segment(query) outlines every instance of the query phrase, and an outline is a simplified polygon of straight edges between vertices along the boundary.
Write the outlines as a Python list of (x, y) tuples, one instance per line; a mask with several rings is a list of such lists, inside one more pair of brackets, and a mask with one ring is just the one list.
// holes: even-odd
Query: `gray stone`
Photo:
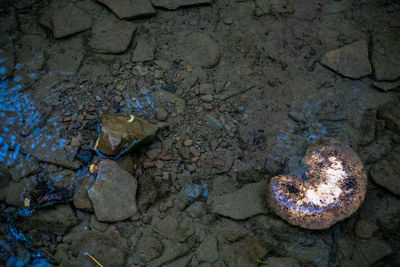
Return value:
[(53, 207), (45, 208), (37, 210), (29, 217), (21, 217), (22, 225), (23, 229), (28, 229), (33, 228), (41, 232), (52, 233), (58, 235), (62, 235), (70, 228), (77, 223), (77, 219), (71, 207), (67, 204), (63, 204), (61, 205), (57, 205)]
[(143, 34), (139, 36), (136, 47), (133, 53), (132, 60), (134, 62), (143, 62), (150, 61), (154, 59), (155, 50), (156, 48), (156, 44), (155, 39), (150, 35), (152, 34)]
[(400, 80), (392, 82), (380, 82), (374, 81), (373, 84), (375, 87), (381, 90), (386, 92), (389, 91), (394, 90), (400, 88)]
[(161, 244), (161, 240), (154, 235), (150, 234), (144, 234), (139, 240), (135, 248), (135, 252), (141, 260), (145, 263), (146, 263), (160, 256), (163, 251), (164, 248), (162, 242)]
[(170, 10), (175, 10), (179, 8), (180, 7), (184, 7), (200, 5), (211, 4), (213, 0), (151, 0), (152, 4), (156, 7), (159, 7), (164, 8)]
[(189, 217), (193, 218), (197, 218), (201, 217), (206, 214), (206, 206), (203, 202), (197, 201), (196, 201), (185, 210), (188, 213)]
[(35, 158), (26, 156), (22, 154), (18, 154), (17, 159), (9, 168), (8, 170), (11, 176), (11, 179), (16, 182), (20, 181), (23, 178), (31, 175), (35, 173), (39, 168), (40, 167), (38, 162)]
[(323, 55), (320, 59), (320, 63), (325, 66), (346, 77), (357, 79), (371, 74), (372, 72), (371, 64), (370, 64), (368, 56), (368, 46), (366, 40), (361, 40), (337, 49), (329, 51)]
[(235, 154), (231, 151), (223, 149), (219, 149), (215, 151), (212, 151), (214, 152), (208, 154), (204, 160), (202, 162), (202, 166), (204, 166), (203, 173), (203, 175), (207, 176), (225, 173), (227, 172), (231, 169), (233, 162), (235, 158)]
[(55, 72), (63, 74), (75, 74), (77, 71), (84, 57), (84, 51), (82, 38), (80, 36), (70, 39), (57, 41), (50, 49), (49, 48), (46, 52), (48, 60), (47, 61), (47, 67), (49, 72)]
[(240, 220), (246, 219), (252, 216), (269, 213), (266, 202), (265, 190), (267, 185), (267, 181), (262, 181), (260, 182), (254, 183), (246, 185), (240, 189), (235, 192), (222, 195), (210, 195), (207, 203), (210, 205), (213, 212), (221, 215), (229, 217), (233, 219)]
[(387, 103), (380, 107), (378, 111), (378, 117), (381, 119), (385, 120), (386, 127), (396, 133), (400, 132), (400, 110), (399, 105), (400, 107), (400, 101), (394, 101)]
[(265, 261), (268, 263), (268, 267), (298, 267), (300, 266), (294, 258), (288, 257), (270, 257)]
[(157, 120), (160, 121), (166, 121), (168, 117), (168, 112), (165, 108), (161, 107), (160, 107), (157, 112), (156, 115)]
[(295, 12), (294, 7), (290, 4), (289, 4), (287, 0), (256, 0), (255, 3), (255, 8), (254, 12), (256, 16), (268, 15), (281, 14), (292, 14)]
[(55, 11), (55, 12), (51, 18), (54, 38), (60, 38), (75, 34), (86, 30), (90, 29), (92, 25), (92, 21), (91, 17), (82, 10), (76, 7), (72, 3), (63, 8)]
[(136, 19), (150, 16), (155, 14), (155, 10), (149, 0), (96, 0), (105, 5), (115, 14), (121, 19)]
[(78, 182), (75, 186), (74, 189), (73, 204), (77, 209), (81, 209), (87, 211), (93, 212), (93, 207), (92, 203), (89, 198), (87, 191), (87, 189), (91, 183), (91, 176), (88, 172), (84, 177), (79, 177)]
[(15, 71), (22, 74), (29, 73), (35, 73), (42, 69), (45, 62), (44, 49), (47, 43), (45, 39), (40, 36), (36, 35), (22, 35), (19, 39), (19, 43), (22, 45), (16, 51), (16, 60), (20, 65), (22, 67)]
[(377, 162), (372, 168), (370, 172), (372, 180), (376, 183), (383, 187), (384, 187), (395, 194), (400, 196), (400, 146), (397, 146), (394, 150), (382, 159)]
[(152, 261), (148, 262), (146, 266), (153, 267), (165, 266), (167, 262), (168, 263), (185, 255), (189, 253), (189, 249), (186, 244), (182, 244), (177, 242), (173, 242), (165, 239), (162, 241), (164, 248), (165, 248), (160, 257), (157, 258)]
[(109, 225), (109, 224), (101, 222), (100, 222), (96, 219), (95, 215), (93, 215), (90, 217), (90, 221), (92, 228), (93, 228), (97, 230), (102, 232), (106, 231)]
[(371, 58), (374, 70), (375, 79), (379, 81), (387, 80), (388, 81), (393, 81), (400, 78), (400, 36), (396, 31), (391, 33), (386, 33), (374, 36), (372, 40), (373, 42), (372, 53)]
[(221, 56), (219, 48), (217, 43), (207, 35), (203, 33), (196, 32), (190, 34), (187, 36), (184, 35), (181, 42), (177, 46), (175, 50), (177, 54), (176, 57), (184, 57), (187, 61), (198, 64), (204, 68), (209, 68), (213, 67), (218, 64)]
[(178, 228), (178, 222), (175, 217), (173, 217), (169, 215), (167, 215), (167, 216), (155, 225), (155, 230), (160, 234), (166, 237), (172, 237), (175, 232)]
[(378, 230), (378, 226), (376, 224), (369, 221), (367, 220), (362, 219), (358, 220), (355, 226), (355, 234), (360, 238), (365, 239), (369, 239), (373, 237), (375, 231)]
[(118, 166), (118, 164), (111, 160), (102, 160), (98, 165), (99, 170), (98, 171), (96, 180), (92, 186), (88, 191), (88, 195), (93, 205), (96, 217), (99, 221), (106, 222), (114, 222), (124, 220), (130, 218), (137, 212), (136, 201), (136, 195), (137, 183), (136, 179), (127, 172)]
[(197, 82), (206, 80), (207, 75), (206, 74), (202, 68), (202, 67), (196, 64), (190, 67), (192, 67), (191, 73), (186, 70), (182, 70), (178, 71), (179, 75), (183, 78), (182, 79), (180, 86), (186, 92), (188, 92), (191, 88), (195, 86)]
[(154, 140), (158, 127), (140, 118), (133, 118), (128, 115), (117, 113), (110, 114), (103, 114), (100, 119), (101, 121), (99, 136), (96, 142), (97, 146), (94, 148), (103, 154), (109, 156), (117, 156), (127, 152), (132, 151), (142, 146), (149, 144)]
[(339, 238), (338, 243), (338, 250), (337, 265), (345, 265), (350, 262), (351, 262), (353, 266), (373, 266), (376, 262), (392, 253), (392, 248), (388, 245), (382, 241), (378, 240), (352, 240), (343, 238)]
[(29, 179), (25, 179), (17, 183), (12, 181), (5, 187), (0, 189), (1, 190), (0, 192), (2, 196), (1, 198), (4, 199), (7, 205), (17, 207), (22, 207), (24, 206), (24, 202), (23, 193), (26, 192), (31, 192), (35, 187), (35, 182)]
[(252, 236), (248, 236), (243, 239), (239, 241), (220, 248), (220, 256), (228, 266), (245, 266), (258, 267), (256, 260), (264, 257), (268, 252), (266, 245), (261, 241)]
[(218, 258), (218, 250), (217, 241), (214, 236), (211, 234), (205, 237), (202, 241), (196, 252), (197, 257), (200, 262), (207, 262), (211, 263), (216, 261)]
[(167, 105), (167, 104), (171, 104), (175, 106), (175, 109), (178, 114), (184, 114), (186, 108), (186, 104), (185, 100), (174, 94), (162, 89), (158, 89), (154, 92), (155, 100), (156, 98), (156, 103)]
[(360, 131), (360, 144), (365, 145), (371, 142), (375, 139), (376, 131), (377, 114), (377, 110), (373, 109), (368, 109), (364, 111), (363, 118), (359, 129)]
[(103, 266), (113, 266), (120, 267), (124, 266), (125, 252), (124, 242), (109, 233), (102, 233), (95, 231), (85, 231), (70, 234), (64, 237), (64, 243), (70, 243), (69, 250), (77, 254), (75, 257), (71, 255), (66, 262), (62, 262), (62, 266), (94, 266), (93, 260), (84, 253), (87, 252), (94, 256)]
[(89, 44), (92, 49), (96, 52), (101, 53), (109, 53), (116, 54), (125, 52), (130, 44), (133, 36), (136, 30), (136, 26), (132, 23), (124, 21), (121, 21), (114, 17), (115, 16), (110, 15), (94, 24), (91, 31), (91, 36), (89, 40)]

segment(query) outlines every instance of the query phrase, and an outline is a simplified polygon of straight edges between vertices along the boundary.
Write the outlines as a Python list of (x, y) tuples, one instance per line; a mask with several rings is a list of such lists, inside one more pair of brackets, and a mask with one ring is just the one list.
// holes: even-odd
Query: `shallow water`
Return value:
[[(148, 0), (140, 2), (143, 14), (121, 19), (120, 0), (109, 6), (94, 0), (62, 1), (23, 0), (0, 2), (0, 264), (7, 266), (217, 266), (400, 266), (400, 187), (399, 182), (400, 138), (399, 93), (400, 65), (400, 3), (396, 1), (249, 1), (192, 1), (200, 5), (183, 6), (185, 1), (153, 1), (154, 10)], [(309, 230), (291, 225), (270, 210), (265, 195), (267, 182), (276, 175), (304, 172), (301, 162), (308, 147), (326, 137), (333, 137), (350, 146), (359, 156), (368, 175), (368, 188), (364, 203), (355, 214), (325, 230)], [(154, 141), (131, 151), (133, 145), (142, 141), (134, 139), (113, 156), (97, 150), (102, 115), (108, 113), (126, 114), (128, 123), (141, 118), (159, 128)], [(359, 47), (350, 53), (341, 50), (354, 43)], [(341, 55), (323, 61), (334, 49)], [(383, 80), (390, 89), (378, 88)], [(108, 139), (113, 146), (121, 140)], [(363, 47), (358, 40), (364, 40), (367, 48)]]

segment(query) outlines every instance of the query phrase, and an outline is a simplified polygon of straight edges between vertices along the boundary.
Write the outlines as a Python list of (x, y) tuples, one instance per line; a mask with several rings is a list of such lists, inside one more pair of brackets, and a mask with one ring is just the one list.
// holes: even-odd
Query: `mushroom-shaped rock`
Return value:
[(131, 151), (142, 145), (150, 144), (154, 140), (158, 127), (140, 118), (136, 118), (132, 115), (128, 115), (112, 113), (113, 114), (105, 114), (101, 116), (98, 138), (96, 141), (94, 149), (102, 156), (109, 157), (118, 157), (124, 153)]
[(267, 188), (268, 206), (279, 216), (290, 223), (308, 229), (325, 229), (336, 223), (348, 217), (352, 214), (359, 208), (365, 197), (367, 182), (367, 176), (361, 161), (354, 151), (349, 147), (334, 139), (326, 139), (310, 146), (303, 159), (304, 170), (294, 174), (277, 176), (272, 178)]

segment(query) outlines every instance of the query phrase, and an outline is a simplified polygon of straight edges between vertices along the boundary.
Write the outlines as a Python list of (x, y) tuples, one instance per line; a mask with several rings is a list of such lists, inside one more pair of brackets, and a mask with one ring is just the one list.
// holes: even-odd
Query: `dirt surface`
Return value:
[[(400, 2), (387, 0), (321, 1), (247, 0), (152, 0), (131, 1), (59, 0), (0, 1), (0, 264), (8, 266), (97, 266), (95, 260), (107, 266), (400, 266), (400, 164), (399, 160), (400, 128), (400, 44)], [(360, 157), (368, 174), (368, 188), (364, 202), (355, 214), (325, 230), (308, 230), (290, 225), (268, 209), (265, 187), (273, 176), (296, 172), (308, 146), (323, 137), (333, 137), (350, 146)], [(117, 157), (105, 159), (103, 154), (95, 152), (101, 114), (118, 113), (146, 120), (160, 128), (153, 143)]]

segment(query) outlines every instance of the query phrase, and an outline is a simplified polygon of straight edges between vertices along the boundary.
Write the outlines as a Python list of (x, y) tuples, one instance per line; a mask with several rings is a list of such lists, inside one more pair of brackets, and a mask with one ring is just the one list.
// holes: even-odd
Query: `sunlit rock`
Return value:
[(143, 119), (137, 118), (132, 116), (121, 114), (106, 114), (101, 117), (101, 119), (98, 139), (96, 142), (95, 149), (103, 155), (111, 157), (117, 157), (126, 152), (131, 151), (142, 145), (149, 144), (154, 140), (158, 127), (155, 125), (149, 123)]
[(276, 214), (292, 224), (296, 225), (309, 229), (325, 229), (336, 223), (348, 217), (356, 211), (363, 201), (366, 193), (367, 177), (363, 165), (361, 161), (353, 150), (347, 146), (334, 139), (327, 139), (315, 144), (311, 145), (303, 159), (304, 169), (293, 174), (276, 176), (272, 178), (267, 188), (267, 193), (268, 203), (270, 207)]

